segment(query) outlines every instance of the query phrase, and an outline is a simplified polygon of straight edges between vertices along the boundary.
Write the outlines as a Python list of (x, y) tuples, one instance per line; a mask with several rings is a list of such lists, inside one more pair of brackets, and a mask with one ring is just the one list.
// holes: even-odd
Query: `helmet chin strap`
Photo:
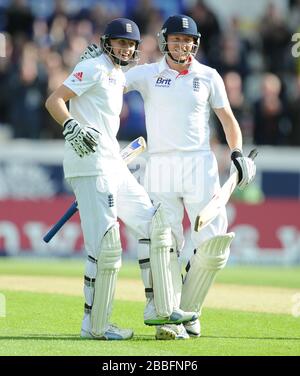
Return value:
[(131, 57), (128, 61), (125, 61), (123, 60), (119, 57), (114, 54), (113, 49), (109, 41), (110, 40), (102, 40), (102, 38), (100, 44), (103, 50), (107, 55), (111, 57), (114, 63), (120, 66), (126, 66), (132, 63), (137, 63), (139, 59), (138, 56), (139, 51), (138, 48), (138, 44), (136, 41), (135, 51)]
[(111, 54), (112, 57), (114, 61), (117, 65), (124, 66), (126, 66), (130, 63), (127, 61), (122, 60), (114, 55)]
[(167, 53), (168, 55), (172, 60), (175, 64), (182, 65), (186, 65), (190, 63), (190, 59), (191, 55), (190, 53), (185, 60), (179, 60), (174, 58), (170, 52), (169, 50)]
[(104, 43), (104, 50), (113, 60), (115, 64), (122, 66), (127, 66), (129, 63), (129, 61), (120, 60), (122, 59), (118, 57), (113, 53), (113, 51), (112, 46), (108, 43), (106, 46)]

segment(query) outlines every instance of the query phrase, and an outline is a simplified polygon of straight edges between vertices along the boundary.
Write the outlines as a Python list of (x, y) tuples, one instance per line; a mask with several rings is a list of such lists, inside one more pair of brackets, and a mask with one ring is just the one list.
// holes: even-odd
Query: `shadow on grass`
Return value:
[[(29, 334), (21, 336), (0, 336), (0, 341), (9, 340), (47, 340), (51, 341), (55, 340), (58, 341), (62, 340), (73, 341), (89, 341), (92, 339), (86, 338), (82, 338), (76, 334), (66, 334), (62, 335), (58, 334)], [(195, 340), (208, 339), (234, 339), (241, 340), (239, 339), (250, 340), (279, 340), (279, 341), (283, 340), (300, 341), (300, 337), (257, 337), (235, 336), (215, 336), (212, 335), (208, 336), (204, 336), (191, 338), (194, 342)], [(156, 341), (154, 335), (148, 334), (150, 335), (143, 335), (135, 334), (131, 341), (142, 341), (140, 340), (149, 341)]]
[[(9, 340), (47, 340), (51, 341), (55, 340), (60, 341), (60, 340), (75, 341), (89, 341), (92, 339), (86, 338), (82, 338), (77, 334), (67, 334), (63, 335), (55, 334), (26, 334), (28, 335), (18, 336), (0, 336), (0, 341)], [(155, 340), (155, 339), (154, 335), (134, 335), (134, 337), (130, 341), (143, 340), (147, 341), (151, 340)]]
[(201, 336), (201, 338), (214, 339), (241, 339), (258, 340), (300, 340), (300, 337), (257, 337), (239, 336)]

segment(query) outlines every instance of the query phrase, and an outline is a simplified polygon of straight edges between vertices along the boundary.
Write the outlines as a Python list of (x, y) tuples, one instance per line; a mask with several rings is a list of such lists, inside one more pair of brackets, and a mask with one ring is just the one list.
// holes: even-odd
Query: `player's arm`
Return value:
[(215, 108), (214, 111), (219, 119), (221, 123), (226, 137), (227, 143), (231, 151), (235, 149), (243, 150), (242, 149), (242, 134), (238, 123), (232, 111), (230, 106), (225, 106), (227, 107), (219, 108)]
[(231, 109), (230, 105), (220, 108), (214, 108), (214, 111), (219, 119), (222, 125), (226, 138), (229, 147), (231, 151), (231, 156), (232, 162), (231, 173), (236, 169), (238, 172), (238, 186), (242, 189), (252, 181), (255, 175), (256, 171), (256, 167), (252, 159), (243, 155), (242, 148), (242, 134), (238, 123)]
[(73, 119), (65, 103), (77, 95), (73, 91), (64, 85), (62, 85), (50, 95), (45, 104), (47, 109), (50, 114), (59, 124), (63, 126), (63, 134), (65, 138), (71, 145), (76, 153), (81, 157), (87, 155), (96, 151), (96, 147), (98, 143), (99, 132), (95, 129), (90, 127), (81, 125), (76, 119)]
[(141, 95), (144, 100), (147, 94), (147, 81), (148, 73), (147, 69), (146, 64), (142, 65), (135, 66), (129, 69), (125, 72), (125, 79), (126, 77), (124, 93), (126, 93), (125, 94), (131, 91), (138, 91)]
[[(144, 76), (141, 72), (142, 68), (141, 66), (138, 66), (128, 69), (125, 74), (126, 78), (126, 82), (123, 93), (125, 94), (131, 91), (136, 90), (141, 92), (142, 91), (138, 89), (140, 84), (139, 82)], [(88, 45), (80, 57), (80, 61), (88, 60), (92, 58), (96, 58), (102, 54), (102, 51), (100, 47), (99, 47), (94, 43), (89, 45)]]
[(51, 116), (61, 125), (63, 126), (64, 122), (68, 119), (71, 118), (71, 114), (70, 114), (66, 105), (66, 101), (67, 102), (72, 98), (76, 96), (76, 95), (72, 90), (67, 87), (63, 85), (62, 85), (50, 95), (45, 104), (46, 107)]

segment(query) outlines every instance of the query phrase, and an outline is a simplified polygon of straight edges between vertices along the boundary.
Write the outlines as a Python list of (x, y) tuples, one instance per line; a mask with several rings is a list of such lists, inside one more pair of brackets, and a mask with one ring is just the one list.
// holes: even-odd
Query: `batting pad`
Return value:
[(86, 262), (85, 272), (84, 281), (84, 289), (85, 303), (89, 306), (91, 307), (93, 303), (94, 293), (94, 286), (97, 274), (97, 261), (93, 257), (89, 256)]
[(173, 248), (170, 253), (170, 265), (171, 269), (172, 281), (174, 292), (173, 301), (174, 309), (175, 309), (179, 308), (181, 299), (182, 285), (182, 279), (179, 261), (178, 258), (177, 252), (175, 248)]
[(161, 206), (159, 206), (153, 217), (152, 222), (150, 250), (150, 263), (152, 275), (154, 296), (154, 301), (157, 313), (159, 316), (166, 317), (170, 316), (173, 311), (173, 289), (171, 272), (170, 267), (170, 249), (172, 244), (171, 229), (166, 220)]
[(91, 314), (91, 334), (96, 337), (101, 337), (107, 329), (109, 320), (111, 313), (117, 277), (118, 272), (121, 266), (121, 251), (122, 253), (119, 231), (119, 225), (117, 222), (113, 227), (108, 230), (104, 236), (102, 241), (97, 264), (97, 273), (94, 288), (94, 299)]
[(201, 309), (206, 296), (215, 278), (217, 271), (224, 268), (229, 257), (230, 249), (230, 245), (235, 235), (233, 232), (225, 235), (216, 236), (204, 242), (197, 250), (190, 260), (190, 267), (187, 273), (183, 284), (180, 308), (185, 311), (195, 311), (201, 313)]
[(152, 275), (150, 265), (150, 239), (140, 239), (139, 242), (137, 250), (138, 259), (141, 272), (141, 275), (145, 290), (145, 293), (146, 299), (152, 299), (153, 297), (153, 288)]

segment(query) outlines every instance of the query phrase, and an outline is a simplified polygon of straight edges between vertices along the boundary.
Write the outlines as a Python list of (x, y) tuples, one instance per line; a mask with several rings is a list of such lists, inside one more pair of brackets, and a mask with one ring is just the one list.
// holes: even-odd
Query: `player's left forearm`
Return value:
[(235, 149), (243, 150), (242, 149), (243, 142), (242, 139), (242, 135), (239, 124), (234, 116), (230, 107), (225, 107), (227, 108), (215, 109), (215, 112), (219, 119), (222, 125), (226, 138), (227, 143), (231, 151)]
[(242, 134), (238, 123), (236, 119), (232, 120), (230, 119), (228, 123), (224, 126), (223, 127), (228, 145), (231, 151), (235, 149), (243, 150), (242, 149), (242, 144), (243, 146), (242, 139)]

